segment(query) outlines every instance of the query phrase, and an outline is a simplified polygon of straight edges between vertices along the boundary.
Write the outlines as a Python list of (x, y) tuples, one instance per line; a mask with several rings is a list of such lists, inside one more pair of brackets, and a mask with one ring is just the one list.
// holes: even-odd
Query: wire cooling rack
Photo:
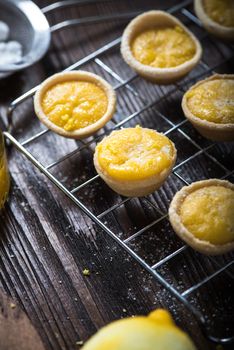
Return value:
[[(12, 118), (14, 110), (22, 105), (28, 99), (33, 96), (38, 87), (34, 88), (12, 101), (8, 110), (9, 131), (4, 133), (6, 138), (21, 152), (69, 198), (143, 267), (176, 298), (183, 303), (196, 318), (207, 337), (211, 340), (218, 343), (228, 343), (234, 340), (232, 334), (219, 335), (217, 331), (221, 323), (218, 315), (219, 324), (214, 324), (206, 317), (204, 305), (209, 304), (209, 290), (216, 288), (212, 284), (220, 276), (225, 279), (230, 279), (232, 287), (234, 275), (231, 268), (234, 261), (232, 254), (219, 258), (206, 257), (193, 251), (186, 245), (182, 245), (168, 224), (167, 205), (162, 203), (166, 193), (163, 189), (167, 183), (155, 194), (141, 199), (123, 198), (113, 192), (102, 183), (98, 175), (84, 167), (80, 171), (79, 156), (84, 153), (91, 159), (95, 144), (111, 131), (126, 126), (132, 126), (140, 123), (147, 127), (154, 128), (173, 139), (178, 150), (179, 159), (173, 170), (171, 177), (171, 183), (179, 183), (179, 187), (208, 176), (232, 180), (234, 172), (222, 158), (223, 149), (218, 149), (218, 145), (202, 138), (196, 132), (182, 116), (177, 117), (181, 112), (175, 102), (175, 97), (181, 101), (181, 97), (185, 90), (196, 81), (203, 78), (216, 71), (228, 73), (227, 68), (233, 57), (232, 47), (215, 41), (203, 30), (199, 21), (192, 12), (191, 1), (185, 1), (167, 10), (182, 20), (199, 38), (203, 45), (204, 51), (204, 58), (193, 72), (181, 82), (165, 87), (160, 87), (147, 83), (131, 71), (125, 64), (118, 53), (121, 36), (65, 69), (67, 71), (88, 67), (92, 71), (96, 70), (115, 85), (115, 89), (124, 101), (111, 122), (94, 137), (78, 142), (72, 141), (76, 148), (69, 150), (71, 140), (64, 139), (43, 127), (35, 117), (31, 126), (27, 126), (26, 131), (18, 132), (16, 137)], [(211, 269), (200, 275), (200, 280), (195, 281), (188, 278), (188, 285), (182, 287), (179, 279), (181, 272), (174, 278), (168, 278), (169, 271), (173, 271), (176, 266), (185, 268), (185, 274), (192, 275), (192, 271), (189, 271), (191, 259), (202, 265), (203, 261), (209, 262)], [(51, 159), (49, 164), (44, 164), (43, 153), (43, 148), (59, 139), (61, 146), (66, 152), (55, 159)], [(66, 178), (66, 162), (75, 159), (76, 172), (81, 171), (77, 178), (72, 180)], [(106, 204), (106, 208), (100, 213), (94, 207), (92, 198), (97, 199)], [(124, 230), (121, 230), (121, 221), (129, 210), (133, 210), (133, 219), (124, 224)], [(137, 223), (138, 209), (140, 214), (143, 207), (147, 214), (147, 220), (143, 219), (144, 225)], [(136, 110), (132, 111), (133, 106), (126, 108), (127, 100), (130, 95), (134, 98)], [(66, 24), (57, 24), (53, 31), (75, 23), (67, 20)], [(155, 254), (147, 253), (147, 247), (156, 245)], [(133, 244), (140, 239), (143, 244), (143, 248)], [(120, 229), (117, 233), (112, 222), (118, 223)], [(51, 5), (44, 12), (56, 9), (56, 5)], [(192, 174), (188, 175), (191, 164), (195, 166)], [(169, 238), (161, 236), (165, 229)], [(127, 78), (123, 78), (119, 71), (124, 71)], [(169, 241), (176, 241), (173, 250)], [(195, 300), (192, 295), (196, 294), (202, 297)], [(152, 240), (159, 234), (155, 244)], [(158, 245), (162, 246), (162, 251), (158, 251)], [(231, 320), (224, 331), (229, 329)], [(185, 257), (190, 249), (190, 256)], [(201, 158), (205, 159), (205, 171), (204, 164)], [(216, 310), (214, 306), (210, 305), (211, 309)], [(166, 110), (168, 106), (172, 106), (170, 110)], [(222, 282), (218, 281), (219, 289)], [(221, 299), (226, 297), (221, 293)], [(212, 60), (213, 54), (217, 59)], [(74, 0), (68, 3), (74, 4)], [(115, 62), (111, 62), (114, 56)]]

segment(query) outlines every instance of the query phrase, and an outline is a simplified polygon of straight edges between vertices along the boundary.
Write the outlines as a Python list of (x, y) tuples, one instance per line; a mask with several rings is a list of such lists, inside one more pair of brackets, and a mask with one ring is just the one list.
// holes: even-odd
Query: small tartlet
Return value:
[(203, 240), (196, 237), (186, 228), (182, 222), (180, 214), (181, 207), (186, 197), (196, 191), (200, 189), (205, 188), (211, 186), (219, 186), (224, 187), (230, 189), (234, 192), (234, 184), (226, 180), (212, 179), (195, 182), (188, 186), (183, 187), (182, 189), (178, 191), (172, 200), (169, 209), (169, 219), (172, 226), (176, 234), (184, 241), (193, 248), (198, 251), (206, 255), (220, 255), (232, 251), (234, 248), (234, 241), (229, 242), (224, 244), (214, 244), (206, 240)]
[(203, 0), (195, 0), (194, 3), (194, 9), (197, 16), (200, 20), (207, 31), (212, 34), (224, 40), (233, 41), (234, 41), (234, 27), (230, 27), (224, 26), (215, 21), (210, 17), (209, 17), (204, 8), (204, 5)]
[[(124, 31), (121, 43), (121, 54), (126, 63), (142, 77), (154, 83), (165, 84), (170, 84), (182, 78), (192, 70), (198, 63), (202, 54), (202, 48), (197, 38), (175, 17), (163, 11), (153, 10), (139, 15), (130, 22)], [(191, 59), (175, 67), (163, 68), (153, 67), (140, 63), (134, 56), (131, 48), (131, 44), (135, 37), (146, 30), (154, 28), (170, 28), (176, 26), (181, 27), (189, 36), (193, 41), (195, 45), (195, 54)]]
[(193, 113), (191, 111), (188, 106), (187, 100), (187, 96), (190, 91), (198, 87), (207, 82), (215, 80), (223, 79), (234, 80), (234, 74), (215, 74), (205, 79), (198, 82), (189, 89), (183, 96), (182, 103), (182, 107), (185, 117), (189, 120), (202, 136), (215, 141), (234, 141), (234, 123), (217, 123), (202, 119), (198, 117)]
[[(56, 133), (67, 138), (80, 139), (90, 136), (96, 132), (104, 126), (112, 117), (115, 111), (116, 107), (116, 94), (114, 90), (110, 84), (105, 80), (99, 76), (93, 73), (88, 72), (79, 70), (79, 71), (64, 72), (55, 74), (44, 81), (40, 86), (35, 95), (34, 100), (34, 106), (35, 112), (40, 121), (50, 129)], [(74, 82), (86, 82), (91, 83), (95, 85), (101, 89), (105, 94), (107, 98), (107, 107), (105, 112), (102, 117), (92, 124), (85, 127), (70, 131), (63, 128), (57, 125), (50, 120), (44, 111), (42, 105), (42, 100), (46, 92), (51, 88), (61, 83)]]
[[(108, 136), (103, 139), (96, 147), (94, 157), (94, 164), (97, 172), (107, 185), (120, 195), (131, 197), (138, 197), (145, 196), (152, 193), (162, 185), (170, 174), (175, 163), (177, 154), (176, 149), (172, 141), (165, 136), (152, 129), (142, 128), (138, 126), (135, 128), (128, 128), (114, 131)], [(118, 178), (108, 171), (107, 166), (104, 166), (100, 161), (99, 157), (103, 155), (102, 147), (108, 144), (114, 146), (107, 157), (110, 162), (111, 166), (115, 165), (113, 159), (116, 160), (116, 155), (122, 159), (125, 168), (126, 161), (127, 163), (126, 167), (124, 170), (124, 177)], [(161, 139), (159, 142), (164, 138), (166, 143), (165, 145), (166, 149), (162, 147), (158, 153), (157, 149), (152, 157), (150, 153), (155, 146), (151, 142), (150, 137), (155, 135)], [(160, 154), (161, 150), (167, 154), (166, 157), (167, 166), (163, 166), (159, 172), (155, 170), (156, 155), (157, 151), (159, 158), (158, 162), (160, 162)], [(130, 143), (128, 146), (127, 142), (134, 136), (133, 134), (135, 131), (143, 134), (142, 141)], [(151, 151), (145, 150), (148, 141), (143, 141), (148, 138), (148, 134), (151, 133), (149, 140)], [(123, 149), (123, 144), (125, 143), (127, 151)], [(161, 161), (164, 156), (161, 152)], [(125, 134), (124, 139), (122, 136), (124, 132)], [(143, 174), (144, 171), (144, 176), (138, 176)]]

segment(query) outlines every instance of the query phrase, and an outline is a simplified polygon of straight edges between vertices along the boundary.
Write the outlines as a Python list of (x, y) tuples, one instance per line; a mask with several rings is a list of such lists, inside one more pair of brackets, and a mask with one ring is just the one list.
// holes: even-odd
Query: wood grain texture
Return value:
[[(12, 182), (9, 200), (0, 216), (0, 282), (4, 291), (16, 300), (31, 320), (42, 340), (46, 350), (79, 349), (79, 341), (85, 341), (100, 327), (116, 319), (137, 314), (145, 314), (160, 305), (171, 310), (178, 324), (191, 335), (199, 350), (215, 349), (205, 339), (192, 315), (101, 230), (14, 148), (9, 147), (8, 154)], [(125, 24), (117, 20), (111, 22), (68, 29), (54, 34), (50, 50), (43, 60), (26, 70), (0, 82), (1, 127), (3, 127), (7, 104), (13, 99), (42, 81), (45, 77), (63, 69), (121, 34)], [(140, 98), (135, 96), (127, 87), (118, 90), (118, 108), (114, 122), (120, 121), (147, 103), (166, 95), (161, 101), (126, 124), (132, 126), (138, 123), (165, 132), (172, 127), (162, 116), (166, 115), (171, 122), (177, 124), (184, 120), (180, 104), (184, 89), (190, 84), (187, 77), (177, 86), (160, 87), (147, 83), (138, 77), (130, 85), (140, 93)], [(101, 218), (123, 240), (160, 217), (159, 211), (165, 213), (173, 195), (184, 184), (173, 174), (161, 189), (146, 199), (133, 199)], [(191, 301), (205, 313), (208, 319), (216, 321), (217, 334), (228, 327), (222, 320), (233, 317), (233, 280), (229, 271), (208, 284), (191, 297)], [(212, 260), (187, 249), (184, 253), (158, 271), (181, 292), (197, 283), (224, 263), (229, 257)], [(186, 163), (178, 169), (178, 173), (190, 182), (207, 177), (224, 176), (226, 169), (233, 170), (234, 150), (233, 145), (217, 144), (207, 152)], [(131, 242), (131, 247), (152, 265), (182, 245), (165, 218), (159, 225), (151, 227)], [(108, 2), (79, 7), (66, 8), (48, 16), (51, 24), (70, 18), (154, 8), (179, 3), (175, 1), (155, 1), (129, 0)], [(94, 143), (50, 170), (70, 190), (95, 175), (92, 159)], [(82, 147), (82, 143), (64, 139), (50, 132), (26, 147), (43, 165), (49, 165), (66, 154)], [(77, 196), (94, 214), (99, 214), (121, 201), (121, 197), (113, 193), (100, 179), (78, 191)], [(224, 45), (204, 36), (204, 32), (180, 14), (182, 20), (201, 38), (205, 53), (204, 62), (210, 66), (218, 66), (217, 71), (233, 72), (233, 63), (229, 59), (219, 67), (218, 64), (229, 57), (231, 49)], [(198, 146), (205, 147), (211, 143), (199, 136), (189, 124), (185, 125), (169, 134), (178, 149), (178, 162), (184, 161), (199, 150)], [(14, 134), (21, 142), (44, 128), (34, 116), (31, 98), (14, 111)], [(122, 60), (117, 47), (107, 55), (103, 55), (99, 58), (111, 67), (125, 80), (134, 74)], [(103, 76), (115, 86), (119, 83), (96, 64), (92, 62), (81, 67)], [(206, 73), (201, 64), (189, 77)], [(37, 0), (40, 7), (53, 2)], [(90, 276), (82, 275), (85, 268), (90, 269)], [(226, 305), (218, 305), (225, 299)], [(196, 142), (191, 144), (190, 136)], [(113, 122), (106, 126), (113, 127)]]
[(0, 318), (0, 346), (1, 350), (31, 350), (32, 348), (36, 350), (43, 350), (45, 349), (37, 333), (27, 317), (24, 312), (20, 309), (18, 305), (14, 303), (12, 299), (8, 297), (0, 290), (0, 311), (1, 309)]

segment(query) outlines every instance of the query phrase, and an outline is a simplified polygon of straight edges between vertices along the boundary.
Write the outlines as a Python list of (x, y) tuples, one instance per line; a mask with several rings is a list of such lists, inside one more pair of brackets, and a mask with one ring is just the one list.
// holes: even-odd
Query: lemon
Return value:
[(132, 318), (128, 318), (116, 321), (108, 325), (100, 330), (87, 342), (83, 348), (83, 350), (196, 350), (194, 345), (189, 336), (178, 328), (173, 321), (170, 314), (165, 310), (159, 309), (150, 313), (147, 317), (141, 316)]

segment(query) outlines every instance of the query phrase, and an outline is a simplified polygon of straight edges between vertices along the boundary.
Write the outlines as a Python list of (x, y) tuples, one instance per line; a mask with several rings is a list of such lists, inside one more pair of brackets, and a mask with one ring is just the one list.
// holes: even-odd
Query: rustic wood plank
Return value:
[(8, 297), (0, 289), (0, 346), (1, 350), (28, 350), (32, 349), (39, 350), (45, 350), (45, 349), (35, 329), (32, 325), (25, 313), (18, 307), (20, 306), (16, 304), (13, 299)]
[[(14, 149), (10, 148), (8, 152), (12, 183), (10, 198), (5, 209), (0, 215), (0, 282), (4, 290), (15, 299), (27, 314), (40, 335), (46, 349), (78, 349), (76, 342), (85, 340), (99, 328), (115, 319), (136, 314), (145, 314), (156, 307), (163, 306), (171, 310), (179, 325), (189, 332), (200, 350), (215, 348), (206, 342), (193, 316), (123, 251), (85, 215)], [(43, 80), (47, 76), (63, 69), (121, 34), (125, 24), (116, 20), (111, 22), (91, 26), (69, 29), (53, 34), (52, 48), (41, 62), (26, 70), (0, 82), (0, 104), (3, 117), (7, 105), (11, 100)], [(180, 102), (184, 87), (190, 84), (186, 78), (172, 94), (173, 87), (157, 87), (138, 78), (130, 85), (139, 91), (144, 100), (138, 98), (124, 87), (118, 91), (118, 112), (115, 119), (120, 121), (143, 106), (145, 101), (150, 102), (166, 95), (164, 100), (125, 125), (131, 126), (137, 123), (163, 131), (169, 130), (171, 125), (160, 116), (164, 115), (176, 125), (183, 120)], [(160, 190), (148, 198), (151, 204), (142, 200), (132, 200), (102, 218), (111, 229), (123, 238), (132, 234), (157, 218), (160, 211), (165, 213), (173, 194), (184, 185), (173, 174)], [(160, 273), (180, 290), (193, 285), (217, 268), (212, 262), (189, 249), (176, 260), (160, 269)], [(168, 223), (165, 219), (158, 225), (149, 229), (141, 236), (131, 242), (131, 247), (149, 262), (154, 263), (181, 245)], [(87, 6), (68, 8), (49, 15), (51, 24), (72, 17), (93, 15), (97, 13), (112, 13), (128, 11), (166, 6), (177, 1), (148, 1), (137, 0), (133, 1), (115, 1)], [(50, 171), (70, 189), (95, 175), (92, 158), (95, 141), (89, 147), (57, 166), (52, 167)], [(68, 141), (52, 133), (48, 133), (26, 148), (46, 165), (83, 145), (72, 140)], [(75, 194), (94, 214), (99, 214), (122, 200), (120, 196), (114, 194), (100, 179)], [(22, 141), (44, 128), (34, 116), (31, 98), (14, 112), (14, 135)], [(189, 181), (209, 176), (222, 176), (225, 170), (217, 164), (213, 164), (205, 154), (183, 166), (177, 171)], [(134, 75), (121, 58), (117, 48), (110, 53), (99, 57), (124, 79)], [(212, 308), (219, 293), (212, 294), (211, 290), (218, 287), (218, 283), (208, 285), (202, 292), (209, 297), (209, 306), (203, 295), (193, 296), (192, 302), (197, 303), (211, 320), (214, 312)], [(178, 162), (183, 161), (198, 149), (181, 133), (175, 131), (168, 135), (174, 140), (179, 151)], [(216, 46), (206, 37), (205, 62), (211, 64), (221, 62), (230, 52), (219, 42), (218, 53)], [(231, 170), (232, 163), (228, 160), (233, 153), (233, 146), (223, 144), (208, 151), (222, 164)], [(186, 123), (181, 130), (194, 139), (202, 148), (210, 143), (198, 134)], [(94, 63), (89, 63), (82, 68), (102, 74), (114, 85), (119, 83)], [(200, 65), (189, 77), (205, 73)], [(225, 273), (222, 284), (230, 289), (230, 281)], [(233, 70), (231, 63), (221, 67), (225, 72)], [(193, 31), (202, 36), (203, 31), (190, 24)], [(83, 276), (84, 267), (90, 270), (90, 276)], [(42, 7), (52, 1), (36, 1)], [(217, 308), (223, 314), (225, 310)]]

